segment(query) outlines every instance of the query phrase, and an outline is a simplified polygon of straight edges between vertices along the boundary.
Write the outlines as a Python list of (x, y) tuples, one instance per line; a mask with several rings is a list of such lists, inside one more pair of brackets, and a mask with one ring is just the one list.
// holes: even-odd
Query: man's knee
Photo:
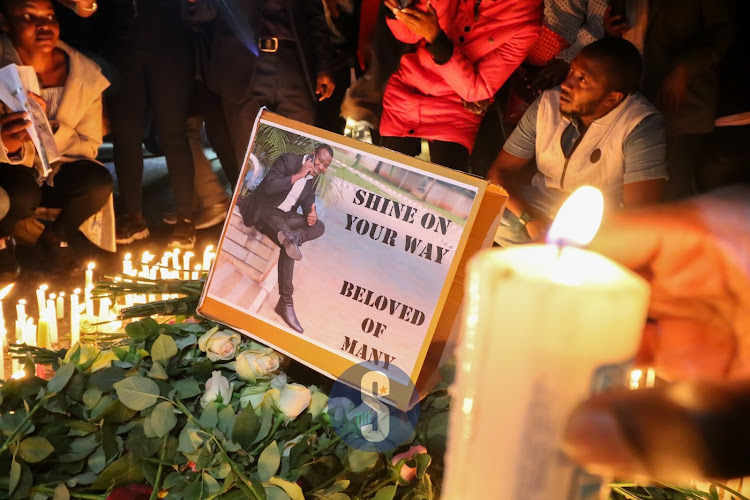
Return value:
[(41, 189), (29, 168), (29, 172), (23, 172), (27, 175), (20, 175), (15, 178), (11, 185), (7, 186), (3, 186), (10, 196), (9, 205), (9, 213), (13, 213), (18, 220), (31, 216), (34, 211), (39, 205), (41, 201)]
[(88, 197), (91, 201), (92, 205), (96, 205), (97, 209), (102, 207), (106, 203), (113, 191), (113, 180), (111, 175), (105, 167), (96, 164), (87, 170), (87, 191)]
[(319, 218), (312, 227), (310, 225), (308, 232), (308, 240), (312, 240), (320, 237), (324, 234), (325, 230), (325, 225)]

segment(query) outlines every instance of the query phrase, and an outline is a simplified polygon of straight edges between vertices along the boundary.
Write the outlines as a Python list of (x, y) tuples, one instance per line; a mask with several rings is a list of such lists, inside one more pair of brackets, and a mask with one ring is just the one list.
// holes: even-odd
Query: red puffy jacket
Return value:
[[(478, 19), (474, 18), (476, 0), (432, 0), (441, 28), (454, 45), (454, 51), (449, 61), (442, 65), (436, 64), (426, 47), (426, 41), (411, 31), (396, 19), (388, 19), (390, 28), (396, 37), (405, 43), (419, 43), (417, 51), (403, 56), (398, 69), (391, 77), (385, 90), (380, 131), (383, 136), (417, 137), (460, 143), (471, 151), (482, 117), (465, 109), (461, 101), (475, 102), (492, 98), (509, 77), (523, 61), (536, 39), (542, 23), (542, 0), (484, 0), (479, 4)], [(426, 12), (427, 0), (415, 0), (412, 5)]]

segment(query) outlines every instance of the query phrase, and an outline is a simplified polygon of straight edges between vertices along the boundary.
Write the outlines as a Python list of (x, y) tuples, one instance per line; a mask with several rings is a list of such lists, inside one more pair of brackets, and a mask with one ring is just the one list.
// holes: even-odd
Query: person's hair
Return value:
[(619, 38), (604, 38), (588, 45), (581, 50), (580, 54), (592, 59), (605, 60), (608, 67), (607, 79), (611, 90), (627, 95), (639, 89), (643, 65), (641, 56), (637, 48), (629, 41)]
[(327, 150), (330, 154), (333, 159), (334, 155), (334, 152), (331, 146), (327, 144), (323, 143), (320, 143), (315, 146), (315, 150), (316, 154), (320, 149), (324, 149)]
[[(0, 0), (0, 14), (5, 15), (7, 21), (7, 17), (10, 11), (11, 6), (20, 2), (22, 0)], [(54, 0), (49, 0), (52, 5), (54, 6)]]

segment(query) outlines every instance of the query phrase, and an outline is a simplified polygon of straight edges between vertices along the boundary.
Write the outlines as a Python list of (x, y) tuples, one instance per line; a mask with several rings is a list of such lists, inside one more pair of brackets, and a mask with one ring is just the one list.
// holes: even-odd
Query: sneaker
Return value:
[(209, 228), (224, 222), (226, 219), (229, 208), (229, 202), (222, 202), (207, 207), (203, 207), (197, 215), (196, 213), (195, 222), (195, 226), (196, 230)]
[[(203, 208), (194, 214), (194, 225), (196, 230), (209, 228), (224, 222), (226, 219), (229, 208), (229, 202), (222, 202)], [(177, 215), (175, 211), (164, 212), (162, 218), (163, 222), (169, 225), (175, 225), (177, 222)]]
[(7, 237), (5, 238), (0, 238), (0, 283), (4, 284), (12, 282), (20, 275), (20, 268), (15, 256), (15, 243), (12, 237)]
[(173, 248), (188, 249), (193, 249), (196, 241), (195, 228), (191, 219), (180, 219), (176, 224), (169, 241), (168, 246)]
[(125, 215), (118, 219), (116, 226), (116, 242), (119, 244), (129, 244), (137, 240), (146, 239), (149, 235), (149, 230), (142, 218), (131, 215)]

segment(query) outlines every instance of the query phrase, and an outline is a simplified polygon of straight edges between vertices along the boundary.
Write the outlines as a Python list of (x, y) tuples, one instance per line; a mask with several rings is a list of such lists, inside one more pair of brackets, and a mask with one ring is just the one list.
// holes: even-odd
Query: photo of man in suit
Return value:
[[(325, 231), (325, 225), (318, 218), (315, 206), (316, 178), (327, 170), (333, 159), (333, 150), (328, 144), (320, 144), (315, 147), (314, 154), (302, 155), (288, 153), (280, 156), (257, 187), (240, 205), (240, 211), (245, 225), (249, 227), (253, 226), (259, 231), (270, 238), (281, 249), (278, 262), (278, 282), (280, 298), (274, 310), (291, 328), (300, 333), (304, 331), (295, 314), (292, 297), (294, 289), (293, 284), (294, 262), (302, 259), (301, 245), (322, 236)], [(303, 213), (297, 212), (300, 207)]]

